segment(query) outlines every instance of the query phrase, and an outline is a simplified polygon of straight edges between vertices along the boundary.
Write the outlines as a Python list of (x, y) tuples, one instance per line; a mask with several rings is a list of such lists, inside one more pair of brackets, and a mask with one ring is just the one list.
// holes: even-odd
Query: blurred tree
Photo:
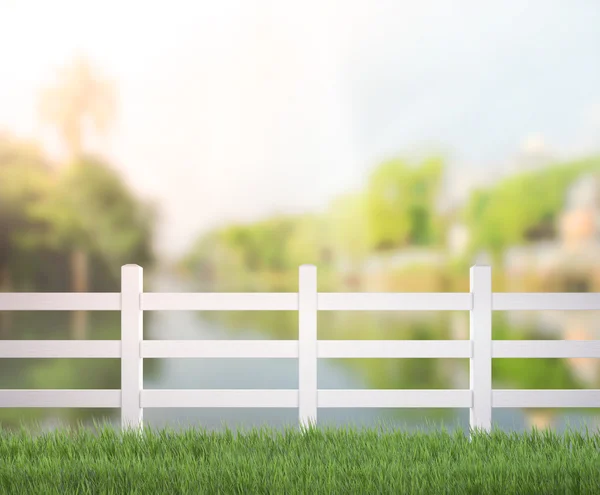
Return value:
[(500, 265), (502, 261), (502, 253), (509, 246), (534, 242), (542, 238), (551, 238), (555, 236), (555, 227), (558, 216), (564, 206), (567, 189), (578, 176), (587, 171), (600, 171), (600, 158), (591, 158), (584, 160), (558, 164), (539, 170), (517, 174), (500, 181), (491, 188), (473, 190), (464, 208), (463, 217), (471, 233), (469, 256), (480, 250), (488, 250), (492, 256), (494, 263)]
[(252, 234), (251, 225), (238, 225), (229, 226), (222, 231), (220, 237), (224, 244), (231, 248), (234, 252), (238, 253), (243, 263), (245, 269), (253, 271), (259, 268), (259, 256), (258, 249), (255, 238)]
[(293, 231), (297, 219), (291, 216), (281, 215), (250, 224), (228, 226), (222, 232), (221, 237), (225, 244), (237, 251), (242, 257), (246, 269), (253, 272), (264, 270), (271, 271), (282, 271), (290, 267), (290, 261), (285, 247)]
[(115, 89), (111, 82), (102, 78), (84, 58), (77, 58), (72, 64), (60, 70), (58, 80), (55, 85), (45, 89), (41, 95), (39, 110), (43, 122), (54, 127), (62, 141), (70, 160), (79, 157), (83, 151), (86, 132), (93, 130), (100, 134), (106, 133), (114, 121), (116, 116), (117, 103)]
[[(81, 157), (86, 132), (91, 126), (99, 134), (105, 133), (114, 120), (116, 112), (116, 97), (114, 88), (111, 83), (101, 78), (84, 58), (78, 58), (69, 66), (60, 71), (58, 83), (42, 92), (40, 103), (40, 114), (43, 122), (53, 126), (62, 140), (68, 155), (68, 163), (73, 163)], [(89, 289), (87, 252), (79, 244), (74, 244), (71, 267), (72, 273), (72, 290), (83, 293)], [(81, 338), (85, 337), (87, 324), (86, 312), (77, 311), (73, 313), (72, 328), (75, 336)]]
[(409, 236), (409, 243), (413, 245), (433, 245), (441, 241), (443, 237), (443, 219), (437, 210), (440, 197), (444, 168), (442, 159), (434, 157), (426, 160), (417, 168), (412, 171), (411, 191), (412, 195), (410, 203), (411, 221), (411, 228)]
[(321, 262), (326, 263), (329, 261), (328, 256), (328, 250), (330, 247), (328, 244), (326, 220), (319, 215), (315, 214), (308, 214), (299, 217), (289, 238), (286, 245), (285, 250), (288, 254), (290, 264), (290, 268), (296, 269), (300, 264), (314, 264), (318, 265)]
[[(181, 263), (190, 267), (215, 263), (214, 251), (228, 249), (227, 259), (233, 262), (233, 258), (241, 259), (246, 271), (269, 271), (296, 270), (299, 264), (323, 262), (330, 263), (335, 255), (352, 264), (358, 263), (371, 249), (404, 244), (430, 245), (440, 240), (445, 223), (436, 210), (444, 164), (439, 158), (425, 160), (418, 169), (410, 169), (401, 161), (395, 160), (382, 164), (372, 175), (366, 193), (349, 193), (335, 198), (324, 215), (316, 214), (297, 216), (278, 216), (250, 224), (228, 226), (220, 230), (218, 235), (219, 241), (207, 242), (211, 234), (204, 234)], [(213, 250), (213, 255), (208, 255), (209, 250)]]
[(188, 275), (192, 274), (212, 283), (221, 283), (233, 278), (237, 279), (238, 286), (242, 285), (240, 280), (245, 279), (247, 285), (255, 281), (258, 273), (268, 275), (265, 281), (274, 280), (282, 287), (295, 277), (299, 265), (305, 263), (329, 263), (331, 246), (327, 234), (329, 227), (325, 217), (318, 214), (305, 214), (303, 215), (279, 215), (253, 223), (232, 225), (212, 230), (198, 237), (194, 245), (178, 264), (179, 270)]
[(411, 218), (407, 205), (410, 183), (410, 171), (407, 165), (401, 160), (390, 160), (379, 165), (370, 176), (367, 187), (366, 198), (369, 223), (368, 239), (370, 248), (379, 249), (388, 249), (404, 242), (409, 235)]
[(200, 277), (204, 282), (212, 284), (216, 282), (217, 274), (217, 254), (219, 247), (219, 240), (218, 236), (219, 232), (215, 229), (211, 230), (197, 237), (193, 244), (186, 254), (176, 262), (175, 267), (178, 273), (185, 277)]
[(336, 198), (331, 202), (326, 215), (327, 227), (327, 236), (326, 241), (331, 247), (336, 256), (340, 256), (347, 259), (352, 263), (357, 262), (367, 254), (369, 246), (369, 221), (367, 207), (367, 199), (363, 193), (347, 193)]
[(426, 160), (418, 167), (409, 167), (402, 159), (393, 159), (385, 162), (375, 169), (369, 179), (366, 192), (369, 227), (369, 248), (383, 250), (408, 245), (429, 245), (441, 241), (443, 222), (436, 210), (441, 186), (444, 169), (442, 160), (434, 157)]
[(18, 240), (22, 246), (36, 246), (41, 245), (64, 250), (76, 245), (101, 262), (103, 271), (109, 274), (112, 281), (117, 284), (120, 279), (120, 267), (135, 260), (137, 264), (151, 264), (156, 260), (152, 249), (152, 227), (156, 219), (156, 205), (140, 203), (129, 191), (117, 172), (101, 160), (85, 157), (74, 163), (59, 177), (51, 194), (29, 205), (29, 215), (34, 219), (45, 224), (46, 228), (39, 231), (28, 231), (18, 234)]
[[(20, 142), (8, 136), (0, 136), (0, 290), (8, 292), (14, 289), (13, 282), (18, 275), (18, 269), (32, 261), (24, 259), (27, 254), (15, 250), (15, 237), (24, 232), (35, 229), (39, 226), (32, 223), (26, 213), (26, 205), (31, 201), (38, 199), (46, 192), (50, 184), (49, 164), (43, 158), (39, 149), (28, 143)], [(11, 312), (1, 312), (0, 327), (4, 333), (9, 331)]]
[(252, 230), (255, 236), (255, 245), (258, 251), (258, 257), (260, 261), (260, 267), (273, 272), (281, 272), (292, 267), (286, 247), (298, 221), (298, 217), (286, 215), (279, 215), (262, 221), (255, 225)]

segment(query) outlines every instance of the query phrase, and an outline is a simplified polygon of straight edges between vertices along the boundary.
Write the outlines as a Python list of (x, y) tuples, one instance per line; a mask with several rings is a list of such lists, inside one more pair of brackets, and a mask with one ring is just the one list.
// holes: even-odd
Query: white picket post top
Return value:
[(140, 354), (143, 337), (143, 316), (140, 301), (143, 290), (143, 270), (139, 265), (130, 264), (122, 267), (121, 318), (121, 420), (122, 428), (142, 428), (143, 410), (140, 405), (141, 393), (143, 386), (143, 360)]
[[(0, 407), (58, 407), (121, 408), (122, 428), (142, 429), (144, 407), (257, 407), (298, 408), (300, 426), (317, 423), (317, 407), (417, 407), (470, 408), (470, 427), (491, 431), (492, 408), (555, 407), (600, 408), (600, 390), (492, 390), (492, 358), (600, 358), (600, 340), (492, 341), (492, 311), (527, 310), (600, 310), (600, 293), (492, 293), (491, 267), (475, 265), (470, 269), (471, 285), (469, 293), (318, 293), (317, 288), (317, 271), (315, 265), (300, 265), (299, 270), (299, 288), (297, 293), (143, 293), (143, 269), (136, 265), (124, 265), (122, 269), (121, 293), (0, 293), (0, 311), (46, 310), (121, 311), (121, 341), (0, 340), (0, 358), (121, 358), (121, 390), (0, 390)], [(248, 358), (298, 358), (299, 377), (298, 390), (143, 390), (143, 358), (199, 358), (203, 357)], [(317, 359), (322, 358), (470, 358), (470, 389), (464, 390), (317, 390)], [(143, 312), (158, 310), (227, 311), (243, 310), (298, 311), (298, 340), (218, 341), (143, 341)], [(444, 311), (457, 310), (470, 312), (470, 340), (428, 341), (398, 340), (317, 340), (317, 311), (363, 311)]]

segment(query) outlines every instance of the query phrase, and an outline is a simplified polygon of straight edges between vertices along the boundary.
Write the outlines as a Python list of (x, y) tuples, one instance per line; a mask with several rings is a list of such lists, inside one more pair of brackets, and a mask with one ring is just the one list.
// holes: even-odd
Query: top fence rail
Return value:
[[(318, 292), (317, 297), (317, 311), (471, 311), (473, 307), (473, 293), (394, 293), (360, 292), (340, 293)], [(183, 310), (198, 311), (298, 311), (298, 292), (280, 293), (167, 293), (145, 292), (140, 294), (140, 304), (143, 311)], [(0, 311), (44, 311), (48, 310), (65, 311), (121, 311), (121, 293), (24, 293), (0, 293)], [(492, 293), (492, 311), (531, 311), (600, 310), (600, 293), (497, 293)]]

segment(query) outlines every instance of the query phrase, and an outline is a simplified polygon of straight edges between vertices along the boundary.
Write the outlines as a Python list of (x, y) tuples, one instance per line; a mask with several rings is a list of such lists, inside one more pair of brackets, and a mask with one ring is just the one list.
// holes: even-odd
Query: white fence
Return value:
[[(0, 390), (0, 407), (60, 407), (121, 408), (122, 427), (142, 427), (143, 409), (155, 407), (257, 407), (298, 408), (300, 424), (316, 423), (317, 407), (470, 408), (470, 427), (490, 431), (492, 408), (567, 407), (600, 407), (600, 390), (492, 390), (491, 358), (600, 358), (600, 341), (492, 341), (492, 311), (523, 310), (600, 310), (600, 293), (492, 293), (490, 266), (472, 266), (469, 293), (317, 293), (317, 271), (314, 265), (299, 266), (299, 293), (143, 293), (142, 268), (136, 265), (124, 265), (122, 269), (121, 293), (0, 293), (0, 311), (27, 310), (98, 310), (121, 311), (121, 341), (0, 340), (0, 358), (121, 358), (121, 390)], [(214, 358), (298, 358), (299, 389), (277, 390), (144, 390), (143, 385), (143, 358)], [(317, 358), (470, 358), (470, 390), (317, 390)], [(299, 340), (206, 341), (151, 341), (143, 340), (143, 312), (159, 310), (295, 310), (299, 316)], [(337, 310), (369, 310), (384, 311), (420, 310), (427, 311), (461, 310), (470, 312), (470, 340), (438, 341), (366, 340), (350, 341), (317, 339), (317, 311), (333, 311)]]

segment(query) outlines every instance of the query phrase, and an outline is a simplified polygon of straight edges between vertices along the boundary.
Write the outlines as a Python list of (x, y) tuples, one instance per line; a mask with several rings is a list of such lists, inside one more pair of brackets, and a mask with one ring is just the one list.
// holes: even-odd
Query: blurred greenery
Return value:
[[(217, 289), (233, 277), (244, 287), (248, 287), (245, 275), (252, 273), (252, 278), (277, 273), (280, 280), (289, 279), (293, 290), (298, 265), (305, 263), (317, 264), (320, 272), (337, 268), (334, 264), (346, 260), (355, 268), (370, 255), (384, 257), (386, 253), (408, 248), (445, 250), (450, 226), (463, 223), (468, 230), (468, 244), (462, 253), (449, 256), (439, 271), (444, 275), (438, 282), (438, 290), (461, 290), (468, 267), (479, 252), (488, 252), (492, 258), (494, 266), (502, 266), (504, 253), (510, 246), (531, 244), (544, 239), (557, 239), (556, 224), (564, 206), (567, 189), (581, 175), (588, 172), (600, 172), (600, 157), (551, 164), (544, 168), (518, 173), (500, 180), (487, 188), (472, 190), (467, 201), (456, 210), (440, 211), (441, 187), (445, 173), (444, 161), (438, 157), (430, 157), (416, 167), (399, 158), (385, 161), (373, 170), (362, 190), (336, 196), (324, 213), (271, 218), (257, 222), (218, 228), (199, 236), (178, 266), (182, 274), (199, 279)], [(391, 280), (406, 276), (405, 270), (400, 274), (389, 268), (386, 277)]]
[(398, 159), (390, 160), (379, 165), (371, 175), (366, 188), (368, 227), (367, 233), (370, 248), (374, 249), (403, 247), (408, 245), (419, 246), (427, 246), (440, 243), (442, 234), (440, 218), (436, 211), (444, 169), (441, 158), (430, 158), (419, 167), (410, 167), (405, 161)]
[(338, 258), (359, 261), (372, 251), (383, 250), (411, 245), (418, 246), (438, 246), (443, 240), (445, 220), (436, 210), (444, 169), (442, 159), (430, 158), (415, 168), (400, 159), (386, 161), (374, 170), (364, 191), (344, 194), (334, 199), (325, 214), (316, 214), (281, 216), (253, 223), (218, 228), (200, 237), (179, 264), (181, 272), (199, 274), (205, 279), (214, 280), (228, 278), (232, 273), (249, 272), (295, 272), (300, 264), (313, 263), (325, 268)]
[(104, 269), (109, 271), (113, 279), (120, 280), (120, 266), (133, 261), (147, 267), (155, 262), (151, 244), (152, 228), (157, 212), (156, 205), (140, 203), (128, 189), (118, 174), (108, 164), (93, 158), (82, 158), (70, 166), (55, 184), (53, 194), (49, 194), (30, 204), (28, 210), (30, 217), (46, 226), (45, 230), (24, 232), (16, 237), (22, 247), (46, 246), (53, 249), (67, 249), (76, 245), (103, 262)]
[(31, 203), (39, 200), (43, 195), (47, 194), (50, 187), (50, 167), (38, 148), (33, 144), (14, 140), (6, 135), (0, 135), (0, 272), (3, 277), (0, 281), (5, 289), (9, 288), (15, 280), (22, 277), (22, 273), (18, 273), (19, 269), (27, 266), (38, 256), (47, 254), (35, 249), (29, 249), (25, 246), (19, 245), (17, 238), (30, 231), (35, 231), (43, 226), (28, 214), (28, 208)]
[[(39, 103), (39, 112), (42, 123), (52, 128), (61, 142), (67, 154), (66, 164), (76, 162), (79, 167), (84, 166), (89, 160), (84, 159), (86, 138), (92, 130), (97, 136), (106, 134), (115, 120), (117, 109), (117, 98), (116, 89), (112, 83), (97, 72), (84, 57), (78, 57), (69, 64), (59, 70), (55, 84), (45, 88), (40, 94)], [(89, 292), (89, 247), (83, 247), (81, 237), (83, 233), (79, 219), (68, 214), (68, 210), (59, 204), (54, 210), (53, 218), (58, 221), (57, 228), (58, 238), (53, 241), (59, 245), (63, 239), (75, 238), (71, 255), (71, 290), (75, 292)], [(86, 338), (87, 330), (87, 312), (77, 311), (72, 314), (71, 330), (73, 338)], [(117, 266), (111, 265), (113, 276), (117, 270)], [(76, 179), (71, 186), (76, 187), (80, 185)], [(64, 200), (73, 199), (65, 195)], [(71, 170), (66, 170), (73, 175)]]
[(92, 290), (118, 290), (120, 286), (120, 265), (128, 263), (136, 263), (150, 269), (156, 261), (153, 245), (154, 225), (157, 213), (156, 205), (141, 201), (132, 194), (117, 172), (107, 163), (96, 158), (82, 157), (58, 174), (37, 147), (3, 135), (0, 139), (0, 268), (4, 278), (4, 287), (11, 287), (15, 290), (58, 291), (69, 291), (69, 253), (75, 248), (83, 249), (90, 256), (93, 269)]
[(488, 250), (497, 264), (501, 263), (501, 254), (511, 245), (531, 243), (543, 239), (551, 239), (556, 236), (555, 227), (558, 215), (564, 206), (566, 191), (573, 181), (586, 172), (600, 172), (600, 157), (593, 157), (584, 160), (555, 164), (539, 170), (520, 173), (500, 181), (487, 189), (477, 189), (472, 192), (462, 214), (471, 234), (470, 251)]

